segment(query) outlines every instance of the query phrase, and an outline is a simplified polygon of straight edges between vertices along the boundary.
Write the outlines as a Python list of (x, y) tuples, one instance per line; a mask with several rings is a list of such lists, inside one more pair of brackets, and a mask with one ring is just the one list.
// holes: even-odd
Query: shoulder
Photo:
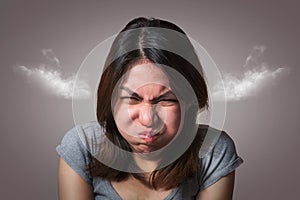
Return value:
[(200, 125), (199, 128), (199, 132), (202, 138), (202, 143), (199, 152), (199, 157), (202, 158), (206, 158), (211, 156), (214, 154), (218, 154), (227, 152), (227, 153), (236, 151), (235, 144), (233, 140), (225, 131), (216, 129), (208, 126), (206, 125)]
[(201, 127), (203, 132), (205, 135), (202, 145), (199, 152), (200, 164), (199, 162), (200, 168), (200, 173), (198, 177), (200, 184), (200, 190), (204, 189), (216, 182), (220, 179), (236, 169), (239, 165), (243, 163), (243, 160), (238, 155), (236, 149), (235, 144), (232, 138), (224, 131), (221, 131), (207, 126), (205, 127)]
[(90, 122), (83, 124), (79, 124), (75, 126), (66, 132), (62, 139), (60, 143), (56, 148), (58, 155), (76, 172), (85, 180), (90, 183), (89, 177), (85, 170), (91, 162), (91, 155), (95, 154), (98, 149), (99, 143), (104, 134), (102, 129), (97, 122)]
[(97, 123), (99, 122), (90, 122), (82, 124), (78, 124), (66, 132), (61, 141), (61, 144), (58, 146), (68, 146), (73, 148), (76, 146), (84, 147), (90, 151), (92, 150), (93, 145), (98, 144), (101, 139), (104, 135), (104, 133), (103, 128)]

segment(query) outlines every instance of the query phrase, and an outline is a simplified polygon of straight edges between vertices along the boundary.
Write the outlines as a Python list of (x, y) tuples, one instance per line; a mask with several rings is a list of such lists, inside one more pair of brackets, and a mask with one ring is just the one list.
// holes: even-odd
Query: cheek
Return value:
[(116, 103), (116, 106), (115, 104), (113, 112), (114, 116), (114, 119), (117, 127), (119, 131), (123, 136), (124, 132), (128, 132), (128, 130), (127, 130), (132, 121), (130, 117), (129, 116), (128, 110), (128, 106), (123, 105), (125, 104), (120, 103)]
[(114, 107), (113, 114), (114, 114), (114, 118), (116, 122), (116, 123), (123, 122), (127, 121), (129, 119), (128, 106), (125, 105), (125, 104), (117, 102)]
[(180, 125), (181, 119), (181, 113), (179, 105), (177, 108), (177, 106), (173, 108), (168, 108), (165, 110), (163, 112), (164, 119), (163, 120), (167, 129), (167, 131), (173, 134), (176, 134)]

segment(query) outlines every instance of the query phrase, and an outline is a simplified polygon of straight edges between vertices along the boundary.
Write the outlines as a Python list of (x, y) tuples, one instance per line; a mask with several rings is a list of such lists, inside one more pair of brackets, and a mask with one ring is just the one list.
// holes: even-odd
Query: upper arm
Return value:
[(199, 200), (231, 200), (233, 195), (234, 183), (235, 175), (235, 171), (234, 171), (223, 177), (215, 183), (202, 191), (199, 192), (196, 199)]
[(92, 187), (77, 174), (60, 156), (59, 160), (58, 173), (58, 194), (59, 200), (89, 200), (93, 199)]

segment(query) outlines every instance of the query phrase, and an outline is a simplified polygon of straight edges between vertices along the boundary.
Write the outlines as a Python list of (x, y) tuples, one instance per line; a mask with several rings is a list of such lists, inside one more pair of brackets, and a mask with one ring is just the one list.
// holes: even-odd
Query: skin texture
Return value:
[(65, 161), (61, 158), (59, 158), (58, 175), (58, 199), (61, 200), (89, 200), (93, 199), (92, 189), (91, 185), (90, 185), (83, 180)]
[(218, 181), (204, 190), (198, 193), (196, 200), (231, 200), (233, 195), (234, 184), (235, 176), (235, 171), (232, 172), (226, 176), (223, 177)]
[[(84, 181), (65, 161), (60, 158), (59, 160), (58, 175), (58, 194), (59, 200), (89, 200), (93, 199), (92, 188), (89, 184)], [(168, 195), (172, 191), (155, 191), (151, 189), (139, 182), (131, 178), (130, 178), (125, 182), (120, 183), (112, 182), (113, 187), (117, 190), (120, 196), (125, 196), (132, 200), (137, 199), (142, 196), (144, 200), (145, 199), (153, 199), (154, 195), (158, 198), (155, 199), (162, 199)], [(234, 180), (235, 172), (232, 172), (226, 176), (222, 178), (214, 184), (210, 186), (206, 189), (198, 193), (196, 200), (231, 200), (233, 194)], [(136, 194), (133, 197), (132, 194)]]
[[(117, 90), (118, 90), (116, 97), (116, 104), (114, 107), (114, 116), (118, 130), (125, 139), (130, 145), (134, 152), (145, 153), (157, 150), (169, 143), (177, 133), (179, 127), (181, 116), (180, 106), (177, 99), (169, 85), (167, 77), (162, 70), (152, 63), (141, 63), (133, 66), (125, 75), (124, 79)], [(154, 138), (149, 136), (157, 134)]]
[[(123, 137), (130, 145), (134, 152), (146, 153), (157, 150), (169, 143), (176, 135), (179, 128), (181, 113), (180, 105), (170, 87), (167, 77), (161, 69), (154, 64), (145, 62), (147, 63), (139, 63), (131, 67), (119, 86), (115, 95), (114, 116), (118, 129)], [(60, 158), (59, 162), (58, 179), (59, 200), (88, 200), (93, 198), (92, 187), (87, 183), (71, 168)], [(155, 190), (146, 183), (138, 180), (131, 176), (124, 181), (118, 182), (112, 181), (111, 184), (116, 191), (124, 200), (128, 199), (132, 200), (137, 199), (164, 199), (172, 190), (165, 191), (160, 189)], [(234, 171), (198, 194), (196, 200), (228, 200), (232, 199), (234, 183)], [(136, 159), (137, 164), (141, 163), (147, 166), (157, 164), (154, 162), (145, 164), (145, 161)], [(148, 137), (149, 135), (158, 133), (158, 137)]]

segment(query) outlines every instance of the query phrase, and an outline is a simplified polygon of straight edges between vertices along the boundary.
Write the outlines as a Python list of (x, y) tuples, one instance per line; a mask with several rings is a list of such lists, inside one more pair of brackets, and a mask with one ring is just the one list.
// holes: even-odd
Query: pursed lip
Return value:
[(146, 138), (153, 137), (159, 134), (159, 132), (155, 132), (149, 131), (151, 132), (145, 131), (143, 132), (142, 132), (138, 134), (140, 138)]
[(161, 129), (154, 130), (154, 129), (143, 131), (139, 133), (138, 132), (138, 137), (143, 140), (147, 143), (151, 143), (152, 142), (161, 136), (165, 130), (165, 126), (161, 127), (159, 128)]
[(146, 143), (150, 143), (156, 140), (161, 134), (160, 132), (155, 132), (149, 131), (151, 132), (146, 131), (144, 132), (139, 133), (139, 138), (143, 139)]

